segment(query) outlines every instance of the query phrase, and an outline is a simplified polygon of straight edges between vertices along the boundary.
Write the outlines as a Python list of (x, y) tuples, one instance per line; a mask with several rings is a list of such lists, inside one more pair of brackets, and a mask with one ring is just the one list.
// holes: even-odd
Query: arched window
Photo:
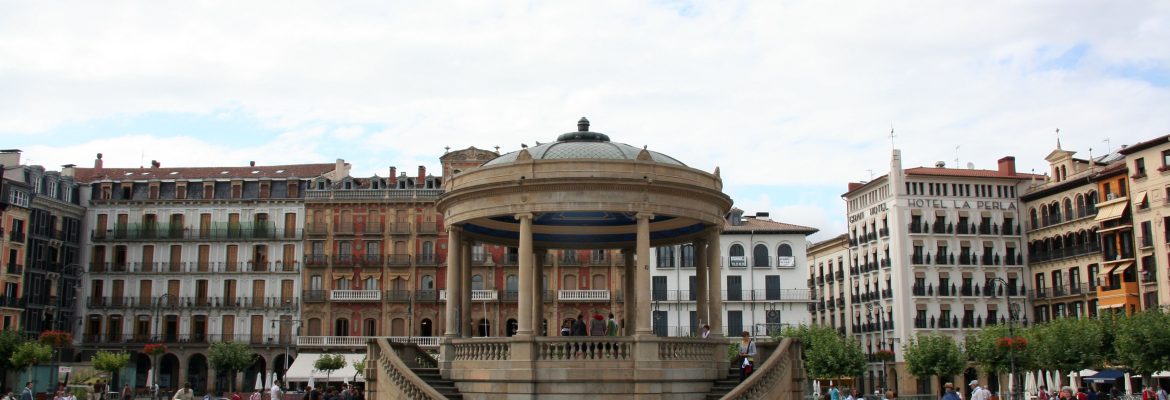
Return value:
[(777, 253), (778, 258), (777, 261), (777, 267), (795, 267), (795, 259), (793, 255), (792, 249), (790, 245), (785, 243), (783, 243), (778, 246)]
[(691, 268), (695, 267), (694, 250), (694, 246), (691, 244), (686, 244), (682, 246), (681, 253), (682, 260), (680, 266), (686, 268)]
[(420, 321), (420, 327), (419, 332), (420, 336), (425, 337), (429, 337), (433, 336), (433, 325), (431, 320), (425, 318)]
[(368, 277), (364, 280), (363, 289), (366, 290), (379, 290), (378, 285), (377, 279), (371, 276), (372, 277)]
[(1075, 205), (1077, 213), (1077, 217), (1080, 218), (1087, 216), (1087, 204), (1085, 200), (1085, 196), (1081, 194), (1077, 194), (1075, 197)]
[(1062, 222), (1060, 207), (1058, 203), (1054, 201), (1049, 206), (1049, 211), (1052, 217), (1048, 224), (1056, 224)]
[(507, 275), (505, 283), (506, 288), (506, 292), (514, 294), (514, 293), (518, 293), (518, 279), (517, 275)]
[(421, 252), (424, 256), (433, 254), (434, 252), (434, 246), (432, 242), (428, 241), (424, 241), (422, 244)]
[(1090, 191), (1087, 196), (1088, 214), (1096, 214), (1097, 210), (1096, 205), (1098, 202), (1098, 195), (1096, 191)]
[(744, 255), (744, 249), (742, 245), (738, 244), (732, 244), (729, 250), (729, 261), (730, 267), (746, 267), (747, 265), (746, 259)]
[(601, 274), (595, 274), (592, 278), (592, 285), (591, 289), (596, 290), (606, 290), (607, 288), (606, 279), (605, 275)]
[(472, 290), (484, 290), (484, 285), (483, 278), (480, 274), (476, 274), (472, 276)]
[(335, 321), (335, 325), (333, 335), (336, 336), (349, 336), (349, 323), (348, 319), (343, 318), (339, 318)]
[(423, 275), (420, 281), (420, 290), (434, 290), (434, 278), (430, 275)]
[[(363, 336), (378, 336), (377, 331), (377, 324), (375, 319), (370, 318), (363, 321)], [(395, 321), (401, 321), (400, 319)]]
[(768, 249), (765, 245), (761, 244), (756, 244), (753, 249), (753, 267), (770, 267), (770, 258)]
[(1063, 202), (1064, 208), (1064, 215), (1070, 220), (1074, 218), (1073, 204), (1071, 200), (1066, 197)]
[(1039, 222), (1037, 210), (1035, 208), (1031, 208), (1029, 211), (1030, 226), (1033, 230), (1040, 227)]

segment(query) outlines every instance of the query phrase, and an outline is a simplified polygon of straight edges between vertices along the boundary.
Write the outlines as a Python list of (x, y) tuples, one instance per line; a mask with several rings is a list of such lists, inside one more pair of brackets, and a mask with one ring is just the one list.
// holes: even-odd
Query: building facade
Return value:
[(808, 306), (812, 324), (831, 327), (844, 335), (852, 335), (853, 329), (860, 329), (848, 323), (852, 316), (852, 298), (846, 294), (852, 292), (847, 284), (846, 275), (850, 274), (846, 262), (850, 257), (848, 235), (843, 234), (833, 238), (813, 244), (808, 251), (808, 276), (807, 285), (811, 289), (814, 302)]
[[(849, 222), (850, 270), (847, 282), (851, 299), (851, 331), (873, 361), (862, 380), (864, 388), (889, 387), (904, 393), (936, 393), (929, 379), (914, 379), (906, 370), (900, 347), (921, 332), (948, 334), (961, 343), (965, 335), (990, 324), (1007, 322), (1009, 311), (1026, 321), (1024, 238), (1020, 223), (1022, 206), (1019, 195), (1033, 175), (1016, 173), (1014, 157), (1000, 158), (997, 170), (947, 168), (943, 165), (903, 169), (899, 150), (894, 150), (889, 173), (868, 183), (851, 184), (845, 196)], [(880, 350), (894, 351), (892, 360), (877, 359)], [(973, 378), (978, 375), (972, 368), (965, 373)]]
[[(344, 163), (270, 166), (165, 168), (155, 161), (149, 168), (103, 168), (100, 153), (93, 168), (76, 168), (75, 177), (82, 184), (81, 197), (88, 207), (85, 225), (90, 228), (83, 258), (88, 260), (83, 277), (86, 294), (80, 343), (86, 353), (105, 348), (134, 351), (131, 365), (137, 373), (127, 380), (133, 386), (142, 386), (152, 365), (157, 365), (156, 383), (173, 388), (186, 381), (199, 390), (226, 389), (227, 372), (211, 370), (206, 357), (209, 344), (222, 341), (246, 342), (257, 352), (256, 363), (242, 374), (244, 387), (251, 387), (257, 374), (284, 373), (293, 344), (293, 321), (300, 315), (301, 269), (304, 218), (304, 196), (314, 179), (347, 176), (349, 165)], [(141, 352), (145, 343), (164, 343), (167, 352), (153, 358)]]
[(1170, 267), (1170, 225), (1170, 134), (1122, 148), (1119, 152), (1125, 156), (1131, 191), (1135, 195), (1130, 204), (1133, 211), (1133, 223), (1137, 230), (1137, 270), (1142, 309), (1161, 308), (1170, 303)]
[(24, 295), (27, 290), (24, 279), (25, 262), (27, 251), (28, 228), (30, 219), (33, 190), (23, 179), (23, 170), (19, 165), (19, 150), (6, 150), (0, 152), (0, 167), (3, 171), (0, 175), (0, 227), (0, 260), (3, 264), (0, 281), (3, 285), (4, 295), (0, 300), (0, 322), (4, 329), (22, 329), (21, 322), (25, 305)]

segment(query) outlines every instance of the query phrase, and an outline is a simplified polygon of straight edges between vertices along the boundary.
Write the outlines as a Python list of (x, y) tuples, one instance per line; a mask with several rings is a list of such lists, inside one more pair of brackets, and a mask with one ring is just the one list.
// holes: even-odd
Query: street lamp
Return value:
[[(985, 286), (991, 288), (991, 297), (994, 298), (996, 294), (994, 287), (997, 283), (1003, 289), (1009, 312), (1008, 320), (1009, 336), (1015, 341), (1014, 326), (1013, 322), (1016, 320), (1019, 309), (1019, 305), (1012, 303), (1010, 298), (1012, 289), (1013, 289), (1005, 279), (998, 277), (988, 278)], [(1015, 364), (1015, 345), (1008, 345), (1009, 359), (1009, 371), (1011, 378), (1011, 393), (1009, 393), (1010, 400), (1015, 400), (1020, 398), (1017, 393), (1020, 389), (1018, 382), (1018, 375)]]
[[(299, 329), (303, 322), (302, 320), (296, 319), (283, 318), (279, 319), (274, 319), (270, 321), (273, 328), (276, 328), (276, 324), (280, 322), (281, 326), (287, 324), (294, 324), (293, 329), (297, 330), (299, 337)], [(285, 343), (286, 347), (285, 358), (283, 368), (283, 372), (280, 379), (284, 379), (286, 385), (288, 384), (286, 375), (290, 365), (289, 356), (291, 348), (291, 336)]]
[(170, 302), (172, 296), (168, 293), (163, 293), (158, 299), (155, 306), (155, 342), (165, 342), (165, 338), (162, 334), (160, 327), (161, 309)]

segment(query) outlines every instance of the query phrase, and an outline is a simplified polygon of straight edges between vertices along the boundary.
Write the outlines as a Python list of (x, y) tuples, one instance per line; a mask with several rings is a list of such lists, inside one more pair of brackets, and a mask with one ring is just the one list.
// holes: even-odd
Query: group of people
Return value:
[(583, 319), (583, 314), (579, 314), (575, 320), (571, 321), (565, 321), (562, 325), (560, 332), (560, 336), (617, 336), (619, 330), (619, 326), (616, 322), (612, 313), (610, 313), (607, 321), (599, 314), (594, 314), (593, 320), (588, 323)]
[(324, 392), (313, 387), (309, 387), (305, 390), (307, 391), (306, 400), (365, 400), (364, 393), (355, 386), (349, 385), (343, 385), (340, 389), (330, 388)]

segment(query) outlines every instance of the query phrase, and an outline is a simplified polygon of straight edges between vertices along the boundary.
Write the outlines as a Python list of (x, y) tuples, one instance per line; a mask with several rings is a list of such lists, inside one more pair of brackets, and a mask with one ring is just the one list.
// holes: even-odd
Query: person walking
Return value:
[(972, 380), (969, 384), (972, 390), (971, 396), (971, 400), (989, 400), (991, 396), (990, 390), (988, 391), (979, 386), (978, 380)]
[(283, 396), (283, 391), (280, 386), (278, 380), (274, 380), (270, 389), (270, 400), (282, 400)]
[(840, 393), (836, 386), (834, 382), (830, 382), (828, 392), (830, 400), (840, 400)]
[(134, 394), (133, 390), (127, 382), (120, 392), (120, 396), (121, 400), (133, 400)]
[(22, 391), (20, 395), (20, 400), (33, 400), (34, 398), (32, 388), (33, 382), (28, 380), (25, 387)]
[(172, 400), (193, 400), (194, 396), (193, 391), (189, 382), (183, 383), (183, 387), (176, 392)]

